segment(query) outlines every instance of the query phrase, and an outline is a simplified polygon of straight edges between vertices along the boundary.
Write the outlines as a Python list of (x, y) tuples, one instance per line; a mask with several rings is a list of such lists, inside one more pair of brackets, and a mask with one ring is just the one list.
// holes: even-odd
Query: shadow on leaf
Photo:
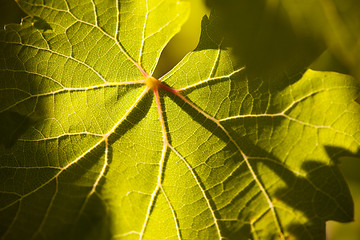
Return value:
[[(325, 223), (329, 220), (348, 222), (353, 220), (353, 201), (346, 183), (336, 163), (336, 159), (348, 152), (344, 149), (328, 146), (324, 147), (331, 162), (314, 159), (299, 159), (300, 163), (285, 163), (269, 152), (254, 144), (245, 131), (241, 137), (233, 128), (235, 124), (246, 125), (242, 120), (235, 120), (224, 125), (228, 134), (223, 131), (216, 123), (182, 101), (177, 97), (169, 94), (170, 98), (195, 121), (225, 142), (229, 142), (229, 134), (244, 152), (248, 159), (250, 165), (274, 205), (275, 213), (275, 218), (279, 219), (279, 226), (284, 236), (296, 239), (325, 239)], [(231, 239), (247, 238), (251, 233), (250, 223), (256, 226), (258, 222), (275, 220), (271, 217), (264, 221), (271, 212), (270, 207), (263, 213), (258, 212), (256, 218), (241, 219), (241, 210), (238, 215), (238, 221), (233, 220), (222, 222), (223, 234)], [(238, 194), (230, 204), (243, 201), (243, 196), (253, 188), (259, 188), (254, 180)], [(253, 234), (260, 234), (258, 238), (279, 238), (276, 233), (268, 233), (260, 226)], [(213, 199), (208, 195), (212, 207), (216, 210), (216, 205)], [(274, 129), (282, 120), (269, 123)], [(217, 210), (214, 215), (219, 219), (223, 218)], [(238, 169), (231, 174), (241, 174), (242, 170)], [(205, 184), (201, 183), (204, 189)], [(259, 190), (260, 195), (264, 194)]]
[(33, 26), (38, 29), (43, 31), (47, 31), (52, 30), (52, 28), (49, 23), (48, 23), (44, 20), (42, 18), (38, 17), (34, 16), (36, 17), (33, 17)]
[[(102, 195), (94, 193), (89, 200), (84, 211), (84, 212), (77, 223), (70, 226), (73, 230), (71, 237), (71, 239), (77, 239), (84, 238), (84, 235), (89, 235), (93, 239), (109, 239), (113, 231), (112, 227), (114, 225), (111, 212), (106, 205), (106, 202), (98, 196)], [(110, 136), (108, 140), (108, 158), (107, 166), (103, 175), (106, 176), (113, 159), (113, 150), (112, 145), (143, 119), (145, 118), (151, 106), (153, 96), (151, 94), (147, 94), (138, 104), (136, 108), (132, 111), (122, 123), (115, 128), (115, 133)], [(79, 166), (74, 166), (74, 168), (78, 168), (84, 174), (79, 174), (78, 179), (85, 177), (89, 170), (93, 168), (95, 164), (99, 162), (103, 164), (104, 151), (105, 143), (93, 150), (93, 154), (89, 154), (88, 161), (81, 160), (84, 163)], [(102, 189), (107, 179), (102, 177), (96, 189), (96, 192), (101, 193)], [(73, 178), (72, 182), (76, 182), (78, 180)], [(116, 230), (122, 230), (118, 225)], [(99, 161), (95, 161), (96, 158)], [(89, 192), (88, 188), (87, 192)]]
[[(334, 147), (326, 146), (325, 148), (331, 161), (329, 164), (309, 159), (303, 161), (302, 170), (306, 174), (298, 174), (288, 166), (275, 157), (268, 154), (266, 158), (253, 158), (251, 164), (261, 179), (261, 174), (258, 166), (265, 166), (276, 174), (278, 178), (286, 184), (286, 187), (278, 188), (274, 193), (270, 194), (277, 212), (283, 208), (284, 204), (292, 209), (292, 213), (289, 213), (289, 216), (283, 215), (287, 220), (286, 227), (284, 227), (285, 235), (293, 236), (296, 239), (307, 239), (311, 238), (320, 239), (325, 239), (325, 222), (329, 220), (333, 220), (341, 222), (348, 222), (353, 220), (354, 204), (348, 187), (336, 163), (336, 159), (332, 152), (337, 151), (337, 158), (340, 152), (345, 152), (346, 150)], [(265, 179), (261, 181), (265, 185)], [(285, 224), (280, 220), (281, 225)], [(278, 203), (281, 207), (277, 208)]]
[(11, 148), (16, 142), (19, 138), (34, 122), (31, 118), (28, 117), (20, 114), (16, 112), (9, 111), (5, 111), (5, 112), (0, 113), (0, 145), (4, 145), (6, 149), (7, 148)]

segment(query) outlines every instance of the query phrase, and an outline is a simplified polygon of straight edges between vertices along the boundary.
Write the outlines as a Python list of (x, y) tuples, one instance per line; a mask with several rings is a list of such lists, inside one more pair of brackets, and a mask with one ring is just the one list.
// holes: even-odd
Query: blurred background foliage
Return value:
[[(235, 55), (247, 66), (249, 76), (271, 78), (281, 75), (292, 75), (309, 67), (316, 70), (333, 71), (350, 74), (360, 80), (360, 0), (254, 0), (250, 1), (242, 0), (186, 0), (191, 2), (191, 13), (188, 20), (180, 32), (169, 43), (164, 50), (157, 67), (154, 76), (159, 77), (163, 75), (179, 62), (187, 53), (196, 47), (200, 35), (201, 19), (205, 14), (210, 15), (209, 9), (214, 9), (211, 14), (217, 16), (219, 29), (223, 32), (227, 39), (225, 43), (234, 50)], [(327, 222), (327, 240), (360, 240), (360, 155), (340, 159), (340, 167), (348, 183), (355, 202), (355, 221), (347, 224), (332, 222)], [(0, 28), (9, 23), (20, 23), (22, 17), (26, 16), (17, 6), (14, 0), (0, 0)]]
[(245, 63), (250, 71), (257, 75), (271, 76), (280, 72), (288, 74), (308, 66), (324, 52), (313, 67), (326, 70), (333, 70), (332, 67), (339, 71), (352, 74), (360, 80), (360, 0), (255, 0), (251, 1), (243, 0), (206, 0), (207, 5), (214, 9), (216, 14), (220, 16), (219, 24), (230, 41), (230, 45), (234, 48), (235, 52)]

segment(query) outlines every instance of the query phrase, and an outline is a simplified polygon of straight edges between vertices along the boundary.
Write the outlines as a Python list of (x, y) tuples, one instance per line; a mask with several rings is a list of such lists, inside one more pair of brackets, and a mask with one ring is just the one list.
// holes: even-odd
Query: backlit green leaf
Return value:
[(155, 1), (96, 1), (49, 1), (19, 0), (19, 5), (31, 16), (20, 25), (8, 25), (0, 34), (0, 131), (5, 137), (0, 138), (0, 234), (3, 239), (272, 239), (325, 239), (325, 222), (330, 219), (345, 222), (353, 219), (353, 203), (347, 186), (336, 165), (336, 158), (344, 151), (357, 152), (359, 145), (359, 129), (360, 107), (356, 101), (359, 93), (359, 84), (349, 76), (328, 72), (308, 71), (284, 78), (270, 79), (251, 78), (247, 75), (246, 68), (235, 61), (230, 50), (223, 46), (223, 39), (212, 27), (212, 18), (203, 18), (202, 34), (198, 47), (190, 53), (170, 72), (158, 80), (151, 77), (162, 49), (185, 21), (188, 10), (187, 3), (174, 0)]

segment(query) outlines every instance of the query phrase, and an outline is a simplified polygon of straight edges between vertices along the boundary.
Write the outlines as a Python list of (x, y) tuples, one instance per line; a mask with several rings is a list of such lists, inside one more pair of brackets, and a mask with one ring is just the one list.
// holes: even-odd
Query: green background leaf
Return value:
[[(65, 239), (151, 239), (218, 239), (227, 237), (233, 239), (261, 239), (294, 237), (300, 239), (325, 239), (325, 222), (330, 219), (345, 222), (353, 219), (353, 203), (347, 186), (334, 160), (346, 151), (356, 152), (359, 146), (358, 125), (360, 109), (357, 100), (359, 85), (350, 77), (336, 73), (309, 71), (291, 76), (272, 78), (254, 78), (232, 55), (213, 25), (213, 17), (202, 19), (202, 33), (198, 47), (184, 58), (172, 71), (160, 78), (159, 93), (147, 87), (144, 79), (153, 72), (163, 47), (178, 30), (186, 17), (189, 8), (186, 3), (169, 0), (136, 2), (120, 1), (86, 1), (48, 2), (39, 5), (36, 1), (19, 1), (20, 6), (32, 17), (25, 19), (21, 25), (9, 25), (0, 34), (0, 113), (14, 117), (12, 128), (22, 131), (0, 145), (1, 170), (0, 233), (3, 239)], [(28, 120), (24, 126), (22, 119)]]
[(217, 14), (221, 16), (220, 27), (227, 34), (239, 57), (243, 59), (249, 67), (253, 68), (256, 74), (279, 74), (279, 71), (294, 72), (309, 65), (322, 51), (328, 48), (334, 62), (340, 63), (355, 77), (359, 80), (359, 56), (360, 18), (359, 13), (360, 5), (358, 0), (306, 0), (296, 1), (268, 0), (249, 1), (243, 0), (228, 0), (224, 1), (214, 0), (206, 0), (207, 4), (215, 9)]

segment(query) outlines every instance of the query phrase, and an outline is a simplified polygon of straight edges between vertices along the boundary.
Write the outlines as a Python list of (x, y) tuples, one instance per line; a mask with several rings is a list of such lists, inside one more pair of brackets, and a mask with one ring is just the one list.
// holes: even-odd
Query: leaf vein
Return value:
[(60, 169), (58, 173), (56, 174), (51, 178), (50, 179), (33, 190), (25, 194), (20, 198), (16, 200), (2, 208), (0, 210), (1, 211), (10, 207), (30, 195), (36, 192), (41, 189), (47, 185), (55, 179), (57, 179), (60, 175), (62, 173), (78, 162), (81, 159), (91, 152), (106, 140), (109, 136), (113, 134), (117, 128), (127, 117), (137, 105), (140, 101), (145, 95), (148, 91), (147, 87), (140, 95), (133, 104), (124, 115), (112, 129), (106, 134), (104, 136), (101, 140), (96, 143), (86, 151), (74, 160), (69, 163), (64, 167)]
[(213, 122), (226, 134), (229, 139), (234, 145), (242, 156), (252, 176), (263, 195), (268, 203), (269, 207), (271, 211), (276, 225), (279, 230), (280, 237), (281, 239), (285, 239), (284, 233), (280, 223), (280, 221), (276, 213), (275, 208), (269, 195), (261, 182), (257, 177), (256, 174), (251, 165), (248, 158), (241, 149), (240, 147), (230, 134), (221, 123), (219, 120), (211, 116), (199, 108), (194, 104), (183, 96), (177, 92), (175, 92), (175, 95), (182, 99), (183, 101), (195, 110)]
[(195, 173), (190, 164), (185, 160), (181, 154), (177, 152), (175, 148), (170, 145), (169, 146), (169, 147), (184, 163), (189, 170), (197, 184), (197, 185), (202, 193), (203, 196), (211, 213), (212, 217), (214, 221), (215, 228), (216, 228), (219, 239), (223, 238), (222, 237), (222, 236), (218, 222), (218, 220), (215, 215), (215, 211), (211, 205), (209, 198), (207, 196), (206, 191), (202, 186), (199, 179), (198, 178)]

